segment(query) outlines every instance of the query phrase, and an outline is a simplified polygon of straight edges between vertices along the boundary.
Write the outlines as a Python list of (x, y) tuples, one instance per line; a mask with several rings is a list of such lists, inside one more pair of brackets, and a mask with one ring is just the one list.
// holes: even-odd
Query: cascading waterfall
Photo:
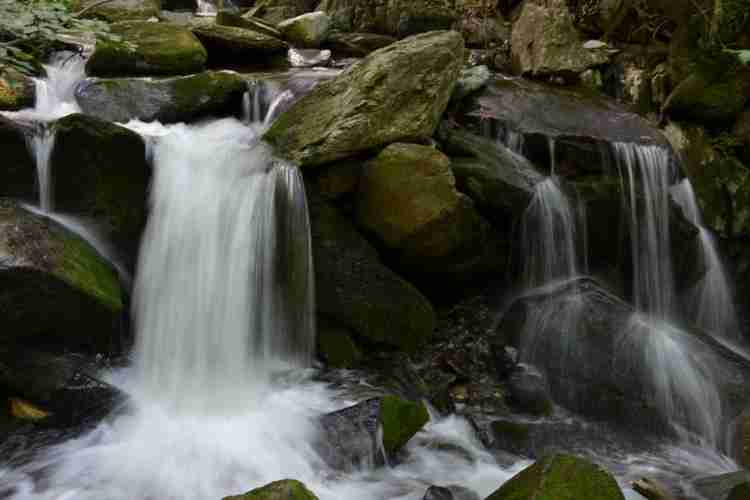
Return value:
[(706, 271), (704, 276), (689, 292), (688, 304), (686, 308), (692, 315), (693, 319), (698, 326), (715, 335), (725, 339), (737, 340), (739, 336), (739, 328), (734, 299), (727, 275), (712, 234), (703, 224), (699, 209), (692, 185), (687, 178), (672, 188), (672, 194), (675, 200), (681, 207), (686, 218), (700, 230), (701, 257)]

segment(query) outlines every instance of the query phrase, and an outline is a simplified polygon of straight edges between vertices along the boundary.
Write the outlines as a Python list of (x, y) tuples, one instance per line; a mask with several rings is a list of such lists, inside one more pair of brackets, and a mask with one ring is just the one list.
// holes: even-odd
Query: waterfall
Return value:
[(739, 326), (731, 286), (712, 234), (703, 224), (699, 209), (692, 185), (688, 179), (685, 179), (672, 189), (672, 195), (689, 221), (699, 228), (700, 233), (701, 255), (706, 272), (702, 279), (689, 292), (688, 304), (686, 308), (697, 325), (709, 332), (722, 338), (736, 340), (739, 336)]
[(295, 98), (294, 94), (290, 89), (282, 90), (280, 85), (271, 83), (261, 82), (253, 82), (248, 85), (248, 89), (243, 95), (243, 112), (242, 114), (244, 123), (252, 123), (261, 124), (265, 127), (269, 127), (278, 115), (289, 107)]
[(615, 158), (623, 181), (624, 203), (630, 210), (630, 231), (633, 273), (633, 296), (636, 308), (640, 311), (647, 311), (659, 317), (667, 317), (673, 312), (674, 300), (674, 289), (670, 235), (670, 187), (676, 175), (669, 151), (659, 146), (627, 143), (614, 143)]

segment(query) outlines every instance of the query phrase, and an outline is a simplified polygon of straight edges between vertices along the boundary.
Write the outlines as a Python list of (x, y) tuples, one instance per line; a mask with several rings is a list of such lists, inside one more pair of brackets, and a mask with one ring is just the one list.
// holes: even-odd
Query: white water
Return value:
[(723, 264), (713, 237), (709, 230), (703, 225), (693, 188), (689, 180), (685, 179), (672, 189), (672, 194), (675, 200), (681, 207), (687, 219), (700, 229), (701, 255), (703, 262), (696, 264), (705, 266), (706, 272), (702, 279), (690, 290), (686, 309), (691, 315), (697, 325), (714, 335), (731, 340), (737, 340), (740, 334), (733, 293)]

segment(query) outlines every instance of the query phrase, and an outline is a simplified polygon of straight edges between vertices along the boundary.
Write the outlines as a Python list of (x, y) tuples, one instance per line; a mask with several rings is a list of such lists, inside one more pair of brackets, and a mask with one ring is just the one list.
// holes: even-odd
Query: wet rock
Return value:
[(263, 32), (238, 27), (215, 25), (198, 27), (193, 29), (194, 34), (206, 48), (210, 60), (214, 62), (223, 62), (239, 57), (253, 57), (255, 62), (263, 62), (262, 58), (271, 55), (283, 53), (287, 50), (288, 46), (285, 42)]
[(160, 0), (114, 0), (94, 6), (95, 4), (100, 3), (95, 0), (74, 0), (71, 4), (71, 11), (81, 11), (88, 8), (84, 17), (99, 19), (112, 23), (122, 21), (144, 21), (160, 15), (161, 9)]
[(35, 99), (35, 85), (32, 79), (13, 68), (9, 66), (0, 66), (0, 111), (16, 111), (23, 108), (33, 106)]
[(732, 488), (726, 500), (746, 500), (750, 499), (750, 481), (739, 484)]
[(318, 348), (318, 352), (326, 362), (328, 366), (336, 368), (352, 368), (356, 366), (363, 356), (360, 350), (352, 339), (349, 329), (341, 326), (332, 321), (319, 317), (316, 331)]
[(388, 248), (398, 252), (405, 262), (418, 262), (423, 272), (471, 272), (483, 265), (482, 259), (489, 233), (486, 224), (476, 212), (471, 201), (455, 189), (455, 180), (452, 174), (448, 157), (431, 147), (397, 143), (389, 146), (365, 166), (359, 185), (356, 207), (356, 217), (360, 226), (375, 234)]
[(479, 495), (467, 488), (455, 485), (450, 485), (446, 487), (430, 486), (425, 493), (422, 500), (480, 500)]
[(331, 48), (335, 53), (340, 54), (358, 57), (363, 57), (374, 51), (382, 48), (396, 42), (396, 38), (386, 35), (382, 35), (370, 33), (356, 33), (334, 32), (328, 35), (325, 46)]
[(367, 160), (363, 159), (353, 158), (334, 163), (327, 166), (322, 170), (317, 178), (317, 185), (320, 192), (325, 198), (332, 199), (338, 199), (344, 196), (355, 193), (358, 189), (361, 173)]
[(241, 108), (242, 96), (247, 89), (246, 81), (238, 74), (230, 72), (214, 72), (210, 71), (195, 75), (162, 79), (129, 78), (107, 79), (88, 79), (81, 83), (76, 91), (76, 99), (84, 113), (107, 121), (118, 122), (126, 122), (132, 119), (147, 121), (157, 120), (164, 123), (187, 122), (210, 115), (216, 116), (231, 115)]
[(282, 39), (282, 33), (273, 25), (261, 19), (246, 15), (240, 15), (225, 9), (219, 11), (216, 18), (216, 24), (224, 26), (236, 27), (250, 30), (265, 34), (272, 37)]
[(325, 0), (319, 5), (318, 9), (326, 12), (332, 19), (334, 28), (349, 32), (370, 32), (401, 37), (430, 31), (450, 29), (458, 18), (457, 13), (448, 2), (440, 0), (390, 0), (378, 4), (365, 0)]
[(524, 3), (519, 18), (513, 26), (511, 47), (514, 67), (518, 73), (538, 77), (554, 75), (573, 76), (581, 73), (587, 69), (606, 63), (609, 59), (609, 53), (603, 48), (586, 48), (582, 37), (575, 27), (573, 18), (568, 9), (565, 0), (554, 0), (544, 1), (532, 0)]
[(498, 449), (504, 450), (517, 455), (528, 456), (533, 454), (533, 447), (531, 443), (531, 432), (529, 424), (504, 420), (495, 420), (490, 423), (490, 429), (492, 433), (492, 447)]
[(248, 12), (248, 14), (262, 19), (274, 25), (277, 25), (285, 20), (296, 17), (315, 10), (317, 4), (317, 0), (258, 0), (253, 7)]
[(278, 26), (285, 40), (295, 47), (304, 48), (318, 48), (324, 43), (328, 35), (330, 28), (330, 19), (326, 13), (318, 11), (295, 17), (282, 22)]
[(131, 21), (112, 24), (109, 30), (121, 37), (122, 41), (98, 40), (95, 51), (87, 64), (87, 74), (94, 76), (184, 75), (201, 71), (206, 63), (207, 55), (206, 51), (198, 40), (188, 29), (171, 23), (138, 21)]
[(334, 206), (323, 200), (321, 196), (308, 186), (308, 198), (311, 222), (312, 241), (316, 278), (316, 299), (318, 311), (352, 330), (357, 335), (372, 341), (386, 344), (408, 350), (413, 350), (433, 333), (435, 316), (431, 305), (417, 290), (383, 265), (380, 261), (377, 253)]
[(432, 136), (446, 107), (457, 78), (462, 58), (463, 43), (459, 34), (454, 32), (437, 32), (415, 36), (378, 50), (334, 79), (320, 84), (310, 93), (298, 101), (276, 121), (264, 136), (278, 151), (305, 166), (315, 166), (383, 146), (395, 142)]
[(487, 85), (491, 78), (491, 74), (487, 66), (482, 65), (462, 70), (458, 79), (452, 96), (452, 100), (457, 101), (473, 93), (478, 91)]
[(295, 480), (288, 479), (273, 482), (267, 485), (250, 491), (241, 495), (225, 497), (223, 500), (318, 500), (316, 496), (302, 483)]
[(633, 482), (632, 486), (635, 491), (648, 500), (674, 500), (674, 497), (669, 492), (664, 485), (661, 484), (657, 481), (649, 478), (642, 478)]
[(750, 482), (750, 473), (746, 471), (739, 471), (730, 473), (707, 477), (695, 480), (694, 485), (699, 494), (708, 500), (727, 500), (731, 492), (737, 487), (745, 483)]
[(55, 124), (56, 140), (51, 156), (55, 207), (62, 212), (83, 215), (96, 220), (100, 227), (127, 256), (135, 256), (138, 247), (141, 233), (146, 221), (148, 188), (151, 174), (150, 168), (146, 161), (145, 144), (139, 135), (123, 127), (89, 116), (74, 114), (60, 120)]
[(508, 380), (509, 398), (509, 403), (522, 412), (537, 415), (547, 415), (552, 412), (553, 406), (547, 383), (544, 376), (540, 371), (533, 367), (525, 364), (519, 364), (511, 374)]
[(26, 143), (27, 134), (32, 134), (33, 130), (27, 130), (22, 126), (5, 117), (0, 114), (0, 144), (2, 144), (3, 158), (3, 168), (0, 174), (0, 196), (26, 199), (30, 201), (37, 199), (36, 190), (36, 175), (35, 164)]
[(301, 68), (319, 66), (327, 66), (331, 61), (331, 50), (301, 49), (290, 48), (287, 56), (291, 66), (294, 67)]
[(0, 302), (0, 330), (3, 343), (32, 343), (37, 346), (50, 346), (91, 351), (106, 352), (118, 342), (120, 319), (123, 309), (123, 297), (116, 271), (89, 245), (54, 222), (23, 209), (17, 203), (4, 199), (0, 203)]
[(623, 494), (614, 478), (602, 468), (584, 459), (568, 455), (557, 454), (541, 459), (512, 478), (488, 497), (488, 500), (531, 500), (535, 498), (566, 498), (608, 500), (625, 500)]
[(695, 72), (681, 82), (671, 93), (664, 105), (663, 111), (673, 118), (684, 119), (700, 123), (719, 124), (733, 123), (736, 118), (743, 110), (750, 97), (750, 79), (740, 74), (731, 76), (715, 81)]

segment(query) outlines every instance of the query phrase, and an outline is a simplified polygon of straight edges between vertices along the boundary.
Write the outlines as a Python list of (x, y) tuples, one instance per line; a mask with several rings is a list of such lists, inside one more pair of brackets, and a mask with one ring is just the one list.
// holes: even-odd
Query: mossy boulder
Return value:
[(252, 8), (248, 11), (248, 15), (260, 18), (272, 24), (277, 25), (283, 21), (312, 11), (314, 10), (317, 4), (317, 0), (258, 0)]
[(72, 10), (79, 11), (87, 9), (84, 17), (100, 19), (112, 23), (124, 21), (148, 20), (152, 18), (158, 17), (161, 11), (161, 4), (160, 0), (112, 0), (93, 7), (94, 3), (100, 3), (96, 0), (74, 0), (72, 3)]
[(608, 63), (609, 58), (608, 48), (584, 48), (585, 40), (575, 27), (574, 19), (568, 8), (565, 0), (551, 0), (547, 1), (529, 0), (523, 4), (519, 19), (513, 24), (511, 49), (514, 69), (517, 73), (539, 77), (554, 75), (573, 77), (590, 68)]
[(405, 445), (429, 420), (429, 414), (423, 402), (412, 402), (393, 396), (383, 396), (380, 401), (381, 406), (380, 410), (381, 422), (383, 432), (382, 437), (384, 448), (389, 455), (393, 455)]
[(16, 111), (23, 108), (33, 106), (35, 98), (35, 85), (32, 79), (13, 68), (9, 66), (0, 66), (0, 111)]
[(674, 118), (687, 120), (712, 125), (731, 124), (743, 110), (749, 98), (747, 79), (736, 73), (716, 81), (697, 73), (693, 73), (680, 83), (672, 92), (665, 103), (663, 109), (665, 113)]
[(226, 497), (222, 500), (319, 500), (303, 483), (296, 480), (286, 479), (284, 480), (276, 481), (262, 487), (254, 489), (244, 494), (240, 495)]
[(277, 119), (264, 137), (281, 153), (304, 166), (315, 166), (400, 141), (411, 141), (432, 136), (447, 105), (462, 64), (463, 40), (457, 32), (433, 32), (411, 37), (374, 52), (332, 80), (321, 83)]
[(30, 343), (93, 351), (107, 352), (118, 337), (120, 318), (123, 308), (123, 295), (116, 271), (86, 242), (52, 221), (21, 208), (16, 202), (2, 199), (0, 203), (0, 322), (1, 342)]
[(73, 114), (56, 122), (56, 140), (51, 156), (51, 164), (55, 206), (57, 210), (87, 216), (95, 219), (118, 247), (128, 256), (134, 256), (137, 250), (141, 233), (146, 221), (147, 209), (147, 194), (151, 172), (146, 160), (145, 143), (139, 135), (123, 127), (87, 115)]
[(218, 12), (216, 19), (216, 24), (224, 26), (228, 26), (242, 28), (256, 31), (280, 39), (282, 36), (281, 32), (273, 25), (262, 20), (248, 15), (241, 15), (237, 13), (223, 9)]
[(187, 28), (166, 22), (129, 21), (111, 24), (110, 30), (121, 37), (122, 41), (102, 40), (97, 41), (95, 52), (89, 60), (86, 68), (89, 75), (102, 77), (152, 75), (182, 75), (200, 72), (208, 59), (206, 51), (199, 41)]
[(424, 273), (462, 273), (474, 271), (484, 265), (483, 252), (491, 246), (489, 226), (476, 211), (470, 199), (456, 190), (449, 158), (434, 148), (412, 144), (395, 143), (389, 146), (365, 166), (359, 185), (359, 192), (356, 198), (356, 218), (359, 225), (376, 236), (388, 248), (398, 253), (405, 267), (414, 264)]
[(247, 63), (266, 63), (265, 58), (270, 55), (283, 53), (287, 50), (288, 46), (285, 42), (263, 32), (240, 27), (216, 25), (208, 25), (194, 28), (193, 32), (208, 50), (209, 59), (213, 62), (223, 62), (238, 57), (246, 57), (251, 58)]
[(163, 123), (187, 122), (210, 115), (218, 116), (235, 114), (241, 107), (243, 93), (247, 90), (247, 84), (244, 78), (236, 73), (225, 71), (208, 71), (194, 75), (161, 79), (128, 78), (106, 79), (87, 79), (78, 86), (76, 93), (77, 101), (84, 113), (104, 120), (115, 122), (126, 122), (131, 119), (146, 121), (158, 120)]
[(454, 8), (453, 3), (445, 0), (388, 0), (381, 2), (374, 2), (367, 0), (324, 0), (317, 9), (327, 13), (331, 16), (334, 28), (344, 31), (353, 32), (369, 32), (402, 37), (430, 31), (451, 29), (458, 19), (458, 14)]
[(5, 117), (0, 114), (0, 144), (3, 154), (2, 168), (0, 166), (0, 196), (22, 198), (30, 201), (39, 200), (36, 191), (36, 172), (35, 163), (26, 144), (27, 135), (33, 134), (33, 130), (27, 130), (21, 125)]
[(325, 361), (328, 366), (336, 368), (354, 368), (362, 358), (362, 353), (352, 338), (349, 329), (341, 326), (330, 320), (319, 318), (316, 331), (317, 339), (318, 352)]
[(319, 312), (353, 331), (357, 336), (376, 342), (407, 350), (414, 350), (432, 334), (435, 323), (435, 313), (430, 303), (412, 286), (382, 264), (376, 251), (356, 230), (351, 222), (339, 212), (337, 208), (322, 198), (312, 186), (308, 186), (308, 196), (311, 224), (312, 245), (316, 283), (316, 305)]
[(613, 476), (601, 467), (582, 458), (569, 455), (558, 454), (543, 458), (521, 472), (509, 480), (501, 487), (489, 496), (486, 500), (625, 500), (623, 494)]
[(326, 13), (318, 11), (309, 13), (284, 21), (278, 25), (278, 29), (282, 32), (284, 39), (290, 43), (293, 47), (310, 48), (318, 48), (327, 38), (330, 28), (330, 19)]

